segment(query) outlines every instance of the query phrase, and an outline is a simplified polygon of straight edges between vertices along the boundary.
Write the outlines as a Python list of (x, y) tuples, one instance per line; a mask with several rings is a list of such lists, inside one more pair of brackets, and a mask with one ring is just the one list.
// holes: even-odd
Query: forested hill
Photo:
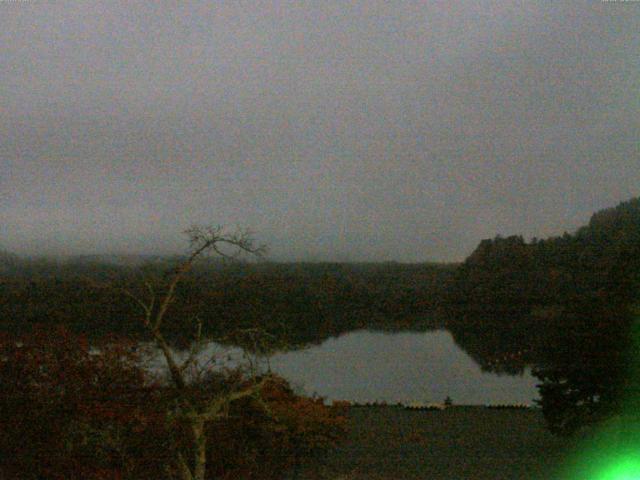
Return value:
[(486, 368), (498, 370), (518, 370), (528, 363), (544, 362), (546, 354), (569, 339), (588, 336), (595, 332), (609, 338), (618, 334), (628, 322), (630, 307), (640, 299), (640, 198), (634, 198), (615, 207), (595, 213), (588, 224), (574, 233), (542, 240), (525, 241), (521, 236), (497, 237), (492, 240), (483, 240), (454, 274), (445, 295), (447, 325), (458, 342)]

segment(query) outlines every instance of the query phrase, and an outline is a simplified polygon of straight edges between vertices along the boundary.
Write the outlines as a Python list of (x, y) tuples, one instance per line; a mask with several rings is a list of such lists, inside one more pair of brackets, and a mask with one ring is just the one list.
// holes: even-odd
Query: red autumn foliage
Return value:
[(285, 380), (277, 376), (262, 389), (261, 400), (246, 399), (233, 405), (228, 419), (220, 424), (211, 425), (208, 433), (211, 454), (208, 460), (211, 478), (237, 479), (278, 479), (289, 469), (295, 468), (306, 459), (323, 454), (343, 437), (346, 427), (346, 418), (341, 410), (325, 406), (321, 398), (309, 398), (296, 395)]
[[(188, 437), (179, 422), (171, 421), (172, 391), (170, 386), (149, 383), (135, 353), (135, 344), (112, 338), (93, 352), (84, 337), (72, 334), (63, 327), (41, 326), (19, 337), (0, 333), (0, 478), (71, 480), (158, 480), (166, 478), (174, 468), (177, 453), (188, 451)], [(325, 450), (339, 439), (344, 429), (344, 420), (338, 410), (324, 406), (320, 400), (295, 396), (284, 379), (277, 379), (266, 384), (261, 399), (249, 398), (232, 404), (228, 416), (210, 424), (207, 429), (209, 448), (209, 478), (274, 479), (305, 457)], [(211, 375), (214, 380), (195, 385), (194, 395), (204, 398), (219, 391), (230, 380), (220, 375)]]
[(122, 479), (124, 450), (120, 440), (134, 430), (149, 429), (151, 424), (163, 423), (162, 414), (149, 408), (152, 398), (157, 395), (154, 386), (146, 384), (144, 373), (138, 366), (137, 357), (131, 345), (123, 341), (106, 343), (99, 351), (92, 352), (85, 338), (71, 333), (63, 327), (38, 326), (30, 333), (17, 338), (4, 334), (0, 340), (0, 428), (3, 433), (0, 439), (0, 472), (9, 478), (86, 479)]

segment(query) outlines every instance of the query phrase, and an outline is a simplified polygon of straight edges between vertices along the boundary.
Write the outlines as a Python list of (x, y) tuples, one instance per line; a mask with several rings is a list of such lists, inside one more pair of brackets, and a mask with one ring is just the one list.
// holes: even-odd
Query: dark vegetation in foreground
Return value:
[(152, 380), (141, 367), (134, 343), (112, 338), (103, 342), (99, 351), (90, 351), (86, 338), (76, 336), (62, 327), (41, 326), (20, 337), (1, 335), (0, 340), (0, 478), (28, 480), (158, 480), (179, 478), (206, 479), (276, 479), (296, 468), (302, 460), (319, 456), (344, 435), (343, 409), (324, 406), (320, 399), (305, 398), (294, 394), (285, 380), (274, 376), (263, 380), (262, 388), (253, 395), (231, 400), (229, 392), (237, 391), (244, 382), (250, 381), (241, 371), (213, 372), (189, 386), (189, 403), (205, 400), (224, 402), (224, 413), (206, 423), (207, 463), (206, 475), (199, 477), (181, 472), (181, 465), (190, 460), (194, 447), (189, 422), (177, 404), (182, 393), (171, 383)]

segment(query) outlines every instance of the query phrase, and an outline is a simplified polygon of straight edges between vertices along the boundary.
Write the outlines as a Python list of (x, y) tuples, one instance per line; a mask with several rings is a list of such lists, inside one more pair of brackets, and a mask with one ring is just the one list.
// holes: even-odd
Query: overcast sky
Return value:
[(459, 260), (468, 255), (482, 238), (513, 234), (543, 237), (570, 231), (587, 222), (591, 212), (640, 194), (640, 2), (382, 1), (165, 2), (59, 1), (0, 1), (0, 246), (19, 253), (178, 252), (187, 247), (180, 232), (196, 222), (248, 226), (269, 246), (274, 259), (347, 260)]

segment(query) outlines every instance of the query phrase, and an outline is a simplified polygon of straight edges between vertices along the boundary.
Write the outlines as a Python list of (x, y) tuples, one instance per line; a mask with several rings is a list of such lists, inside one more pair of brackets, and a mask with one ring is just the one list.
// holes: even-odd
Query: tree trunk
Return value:
[(180, 480), (193, 480), (193, 476), (189, 467), (186, 463), (181, 453), (178, 453), (177, 464), (179, 470), (178, 472)]
[(194, 480), (205, 480), (206, 466), (206, 435), (204, 423), (203, 421), (197, 421), (192, 424), (192, 431), (194, 439)]

